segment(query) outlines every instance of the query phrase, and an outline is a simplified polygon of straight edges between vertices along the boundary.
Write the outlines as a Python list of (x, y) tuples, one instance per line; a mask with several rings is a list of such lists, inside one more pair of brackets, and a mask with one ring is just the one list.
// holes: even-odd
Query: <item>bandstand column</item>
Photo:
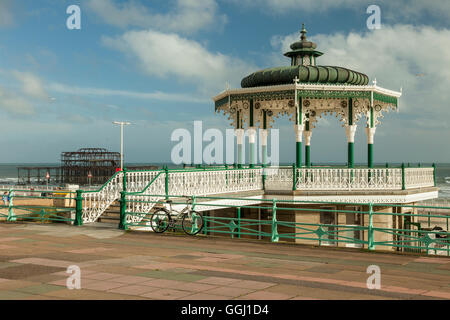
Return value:
[(244, 134), (245, 134), (243, 129), (235, 129), (235, 134), (237, 138), (237, 155), (238, 167), (242, 167), (243, 161), (243, 148)]
[(267, 144), (268, 130), (266, 129), (260, 129), (260, 135), (262, 151), (262, 164), (264, 167), (267, 163)]
[(373, 150), (374, 136), (376, 129), (376, 127), (367, 127), (366, 129), (368, 148), (368, 166), (369, 168), (373, 168)]
[(252, 168), (256, 165), (255, 156), (256, 136), (256, 129), (253, 127), (252, 127), (248, 129), (249, 142), (250, 148), (250, 167)]
[[(302, 106), (303, 102), (301, 96), (297, 97), (297, 91), (295, 92), (296, 100), (296, 109), (295, 124), (294, 128), (296, 135), (296, 167), (301, 168), (302, 156), (301, 154), (302, 150), (302, 146), (303, 124), (303, 119)], [(293, 81), (297, 84), (297, 78)]]
[(294, 127), (296, 135), (296, 167), (301, 167), (301, 162), (302, 156), (301, 152), (302, 148), (302, 141), (303, 129), (303, 125), (299, 125), (297, 123)]
[(357, 125), (346, 125), (346, 132), (348, 144), (348, 166), (349, 168), (353, 168), (354, 166), (354, 139), (356, 131)]
[(308, 169), (311, 165), (310, 158), (310, 144), (312, 133), (313, 132), (309, 130), (305, 130), (304, 132), (305, 140), (305, 164)]

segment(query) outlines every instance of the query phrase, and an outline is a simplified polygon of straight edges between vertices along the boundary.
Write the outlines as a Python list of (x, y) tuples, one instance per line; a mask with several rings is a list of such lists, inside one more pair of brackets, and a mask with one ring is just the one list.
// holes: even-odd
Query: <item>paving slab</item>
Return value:
[[(0, 299), (93, 299), (158, 299), (221, 300), (244, 299), (395, 299), (450, 299), (450, 258), (408, 254), (373, 252), (359, 250), (305, 246), (282, 243), (259, 242), (249, 240), (194, 237), (146, 232), (125, 232), (103, 226), (80, 227), (52, 224), (38, 225), (2, 224), (0, 231)], [(381, 290), (368, 290), (366, 283), (368, 277), (367, 270), (368, 265), (378, 265), (381, 270)], [(69, 275), (67, 269), (71, 264), (81, 268), (81, 289), (67, 289), (66, 284)]]

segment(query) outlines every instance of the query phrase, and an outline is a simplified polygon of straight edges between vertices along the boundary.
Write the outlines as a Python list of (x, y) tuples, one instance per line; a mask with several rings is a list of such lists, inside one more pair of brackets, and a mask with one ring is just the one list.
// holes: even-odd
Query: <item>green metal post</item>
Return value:
[(369, 168), (373, 168), (373, 144), (368, 144), (368, 166)]
[(401, 167), (402, 171), (402, 190), (405, 190), (406, 189), (405, 184), (405, 165), (403, 162)]
[(196, 202), (196, 197), (194, 194), (192, 197), (192, 210), (195, 210)]
[(13, 204), (14, 192), (11, 188), (9, 191), (9, 198), (10, 196), (9, 205), (8, 216), (7, 221), (16, 221), (16, 217), (15, 217)]
[(264, 163), (262, 166), (262, 182), (263, 190), (265, 190), (265, 186), (266, 172), (266, 166)]
[(204, 235), (207, 235), (208, 233), (207, 227), (207, 223), (209, 216), (209, 212), (207, 217), (206, 215), (203, 216), (204, 222), (204, 226), (203, 231)]
[(305, 145), (305, 163), (307, 168), (310, 168), (311, 167), (310, 156), (310, 145)]
[(296, 142), (296, 166), (300, 168), (301, 168), (302, 151), (302, 142)]
[(292, 171), (293, 177), (293, 185), (292, 190), (295, 191), (296, 189), (296, 166), (294, 163), (292, 166), (293, 173)]
[(123, 189), (122, 191), (126, 192), (127, 188), (127, 182), (126, 175), (127, 171), (125, 167), (123, 169)]
[(229, 165), (225, 164), (226, 174), (225, 175), (226, 181), (226, 185), (228, 185), (228, 166)]
[(348, 168), (354, 168), (354, 144), (353, 142), (349, 142), (348, 145)]
[(77, 226), (81, 226), (83, 224), (82, 215), (82, 202), (83, 200), (82, 195), (83, 191), (81, 190), (77, 190), (76, 193), (76, 216), (74, 224)]
[(279, 241), (279, 237), (277, 229), (276, 209), (276, 199), (273, 199), (273, 203), (272, 210), (273, 214), (272, 217), (272, 226), (271, 241), (273, 242), (277, 242)]
[(368, 236), (368, 249), (371, 250), (375, 250), (374, 239), (373, 220), (373, 204), (371, 203), (369, 203), (369, 217)]
[(119, 229), (123, 230), (127, 230), (126, 221), (126, 192), (124, 191), (121, 192), (120, 207), (120, 218)]
[(250, 150), (250, 163), (249, 168), (254, 168), (255, 164), (255, 152), (254, 147), (255, 149), (255, 143), (251, 143), (249, 144)]
[[(434, 183), (434, 187), (436, 187), (436, 164), (434, 163), (432, 164), (433, 170), (433, 175)], [(448, 231), (448, 228), (447, 229)]]
[(169, 171), (167, 166), (164, 166), (165, 176), (165, 197), (167, 201), (169, 198)]
[(238, 238), (241, 238), (241, 209), (239, 206), (237, 209), (237, 210), (238, 228), (237, 226), (238, 232)]
[(262, 164), (265, 165), (267, 164), (267, 145), (262, 145)]
[[(197, 219), (198, 219), (196, 214), (194, 214), (193, 217), (193, 224), (191, 230), (192, 233), (195, 234), (198, 232), (198, 228)], [(196, 197), (194, 196), (192, 196), (192, 210), (194, 210), (196, 205)]]
[(238, 150), (238, 168), (242, 168), (243, 162), (243, 146), (242, 144), (238, 144), (237, 146)]

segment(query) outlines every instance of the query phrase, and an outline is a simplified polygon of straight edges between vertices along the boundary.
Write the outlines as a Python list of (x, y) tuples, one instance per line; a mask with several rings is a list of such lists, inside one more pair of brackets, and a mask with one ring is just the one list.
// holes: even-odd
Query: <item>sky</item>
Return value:
[[(120, 152), (120, 129), (111, 121), (128, 121), (133, 124), (125, 128), (125, 161), (130, 162), (171, 162), (171, 149), (178, 143), (170, 140), (172, 132), (180, 127), (192, 131), (194, 121), (203, 121), (203, 129), (216, 128), (224, 131), (231, 126), (223, 114), (215, 114), (212, 98), (229, 86), (238, 89), (242, 78), (253, 72), (264, 68), (289, 65), (290, 61), (283, 55), (291, 43), (298, 40), (302, 22), (306, 25), (308, 39), (316, 42), (323, 55), (316, 64), (342, 66), (365, 73), (381, 87), (402, 92), (399, 111), (385, 114), (375, 134), (375, 162), (450, 162), (450, 22), (450, 0), (421, 1), (415, 0), (380, 1), (350, 0), (153, 0), (0, 0), (0, 163), (30, 163), (59, 162), (61, 152), (87, 147), (101, 147)], [(346, 162), (347, 144), (345, 130), (334, 116), (320, 119), (311, 139), (311, 162)], [(276, 122), (280, 138), (280, 162), (291, 163), (295, 161), (295, 134), (292, 123), (286, 118)], [(355, 162), (365, 163), (367, 158), (366, 135), (363, 120), (358, 123), (355, 145)], [(66, 22), (70, 15), (66, 11), (71, 4), (81, 8), (81, 29), (68, 29)], [(381, 29), (369, 29), (366, 22), (370, 15), (366, 10), (372, 4), (381, 8)]]

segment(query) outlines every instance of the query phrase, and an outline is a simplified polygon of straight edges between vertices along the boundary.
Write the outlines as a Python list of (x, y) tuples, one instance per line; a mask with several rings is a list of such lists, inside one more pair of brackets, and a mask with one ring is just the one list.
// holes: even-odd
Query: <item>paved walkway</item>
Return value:
[[(326, 299), (450, 299), (450, 258), (361, 252), (344, 249), (313, 248), (299, 245), (276, 244), (226, 239), (180, 236), (167, 234), (161, 235), (145, 232), (124, 232), (114, 229), (82, 226), (23, 224), (0, 224), (0, 299)], [(81, 268), (81, 290), (70, 290), (66, 288), (67, 268), (72, 264)], [(366, 281), (369, 276), (366, 272), (368, 265), (378, 265), (381, 269), (381, 290), (367, 290)]]

